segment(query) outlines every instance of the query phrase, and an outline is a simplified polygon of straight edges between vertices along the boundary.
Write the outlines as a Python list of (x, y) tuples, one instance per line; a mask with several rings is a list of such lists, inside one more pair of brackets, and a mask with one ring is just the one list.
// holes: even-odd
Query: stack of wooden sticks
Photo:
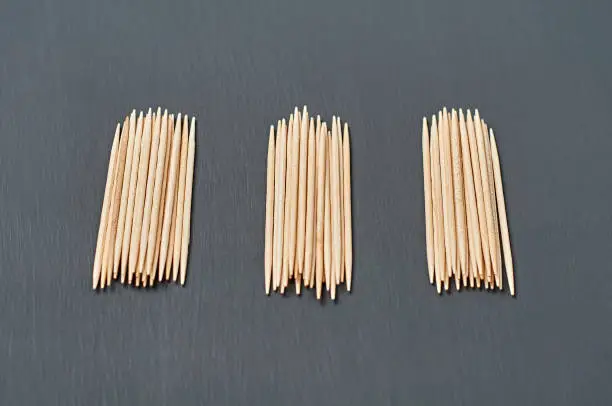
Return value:
[(352, 280), (352, 238), (350, 148), (348, 126), (345, 122), (343, 136), (340, 117), (333, 117), (330, 131), (326, 122), (321, 122), (320, 116), (309, 117), (306, 105), (301, 114), (296, 107), (287, 124), (284, 118), (278, 121), (275, 134), (274, 125), (270, 128), (267, 167), (267, 185), (265, 239), (265, 290), (268, 295), (272, 289), (284, 294), (290, 280), (294, 281), (296, 293), (301, 294), (302, 282), (306, 288), (316, 288), (316, 297), (320, 300), (324, 284), (333, 301), (336, 297), (336, 287), (346, 280), (346, 288), (350, 293)]
[(149, 110), (144, 118), (142, 110), (137, 118), (135, 109), (125, 120), (117, 125), (111, 151), (93, 268), (93, 289), (110, 286), (111, 280), (120, 277), (121, 282), (145, 287), (154, 285), (156, 277), (159, 282), (180, 279), (181, 284), (185, 283), (190, 233), (192, 193), (195, 146), (195, 118), (192, 118), (190, 128), (187, 115), (183, 116), (179, 113), (175, 121), (174, 115), (158, 108), (156, 114)]
[(471, 112), (467, 109), (467, 122), (460, 108), (458, 115), (454, 108), (450, 115), (445, 108), (432, 117), (431, 132), (428, 131), (427, 119), (423, 117), (423, 159), (428, 269), (430, 283), (435, 283), (439, 293), (450, 288), (450, 280), (454, 278), (457, 291), (461, 287), (480, 288), (482, 283), (486, 289), (503, 289), (502, 260), (500, 245), (500, 235), (503, 248), (506, 274), (511, 295), (515, 295), (514, 275), (498, 151), (493, 131), (480, 117), (477, 109), (473, 119)]

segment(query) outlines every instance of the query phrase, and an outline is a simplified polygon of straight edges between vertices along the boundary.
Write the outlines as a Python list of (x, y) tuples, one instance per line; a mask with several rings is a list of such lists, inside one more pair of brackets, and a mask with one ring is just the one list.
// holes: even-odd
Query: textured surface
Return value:
[[(266, 404), (271, 405), (604, 404), (612, 395), (609, 379), (612, 373), (610, 262), (612, 182), (610, 115), (612, 108), (610, 2), (456, 1), (217, 1), (34, 1), (2, 0), (0, 14), (0, 405), (67, 405)], [(101, 295), (90, 291), (91, 271), (108, 159), (115, 123), (132, 108), (161, 105), (199, 118), (191, 254), (187, 286), (141, 291), (118, 286)], [(309, 295), (299, 298), (265, 297), (263, 286), (265, 171), (268, 126), (298, 103), (307, 103), (311, 112), (339, 113), (352, 127), (355, 293), (321, 305)], [(426, 277), (420, 121), (443, 105), (479, 106), (483, 117), (495, 128), (500, 150), (515, 259), (518, 297), (472, 292), (438, 297)]]

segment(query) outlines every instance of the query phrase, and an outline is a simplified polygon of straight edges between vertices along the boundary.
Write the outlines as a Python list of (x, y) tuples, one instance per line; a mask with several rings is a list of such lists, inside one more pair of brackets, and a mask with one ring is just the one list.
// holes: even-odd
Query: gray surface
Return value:
[[(610, 2), (530, 1), (421, 1), (370, 2), (276, 1), (151, 3), (110, 1), (19, 2), (3, 0), (0, 11), (0, 405), (268, 404), (272, 405), (605, 404), (612, 395), (609, 379), (612, 373), (610, 268), (612, 183), (610, 116), (612, 109)], [(191, 254), (187, 287), (141, 291), (117, 287), (102, 295), (90, 291), (90, 274), (114, 123), (132, 108), (162, 105), (199, 117)], [(338, 113), (352, 125), (355, 293), (342, 295), (337, 304), (318, 304), (310, 295), (300, 298), (265, 297), (262, 284), (265, 171), (268, 126), (298, 103), (308, 103), (311, 112)], [(485, 119), (496, 129), (503, 167), (519, 297), (475, 292), (438, 297), (426, 280), (420, 136), (420, 121), (443, 105), (479, 106)]]

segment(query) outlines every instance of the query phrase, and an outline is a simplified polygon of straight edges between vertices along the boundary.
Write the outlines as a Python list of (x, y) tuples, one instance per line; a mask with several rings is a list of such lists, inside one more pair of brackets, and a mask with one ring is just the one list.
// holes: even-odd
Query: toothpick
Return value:
[[(157, 137), (158, 150), (156, 158), (156, 162), (153, 162), (155, 170), (153, 176), (154, 176), (152, 204), (150, 219), (150, 224), (148, 236), (146, 260), (145, 267), (147, 276), (149, 274), (149, 285), (153, 285), (155, 278), (154, 258), (156, 251), (157, 244), (158, 226), (160, 215), (160, 207), (162, 198), (162, 194), (166, 156), (168, 117), (167, 109), (162, 116), (158, 119), (160, 128), (155, 132), (160, 132), (158, 136), (153, 138), (155, 143)], [(161, 109), (157, 111), (161, 113)]]
[(488, 231), (483, 188), (481, 165), (478, 149), (474, 123), (472, 117), (470, 110), (468, 108), (467, 113), (467, 127), (473, 173), (477, 207), (478, 217), (478, 221), (482, 251), (482, 256), (484, 260), (484, 268), (480, 268), (480, 280), (488, 281), (487, 277), (490, 273), (491, 265), (491, 260), (489, 254)]
[(189, 129), (189, 125), (188, 116), (184, 114), (183, 118), (179, 164), (178, 165), (178, 181), (177, 179), (178, 190), (177, 199), (175, 204), (177, 209), (175, 230), (174, 239), (174, 249), (173, 256), (173, 281), (177, 283), (181, 264), (183, 229), (183, 222), (186, 190), (185, 186), (187, 166), (187, 162)]
[(495, 281), (496, 285), (499, 289), (503, 289), (503, 282), (501, 256), (501, 251), (499, 233), (499, 224), (497, 214), (497, 205), (495, 193), (495, 183), (493, 170), (492, 155), (491, 147), (488, 134), (489, 134), (488, 128), (485, 122), (481, 119), (483, 135), (486, 151), (489, 186), (491, 202), (491, 206), (493, 219), (493, 240), (494, 244), (491, 248), (491, 256), (493, 261), (495, 273)]
[[(490, 263), (494, 266), (494, 261), (491, 255), (495, 242), (493, 219), (491, 204), (491, 199), (490, 186), (488, 177), (488, 173), (485, 143), (481, 125), (478, 111), (476, 108), (474, 118), (474, 122), (480, 166), (480, 171), (482, 183), (483, 197), (485, 212), (487, 234), (486, 235), (489, 249), (485, 253), (490, 259)], [(490, 285), (493, 280), (492, 267), (487, 270), (487, 280)]]
[(165, 278), (165, 263), (160, 263), (159, 259), (161, 247), (162, 231), (168, 180), (169, 173), (169, 167), (171, 151), (173, 141), (174, 119), (174, 114), (169, 114), (167, 121), (167, 131), (166, 129), (167, 137), (166, 146), (162, 188), (159, 215), (157, 235), (156, 239), (157, 241), (154, 259), (154, 268), (158, 269), (158, 282), (162, 282)]
[[(122, 284), (124, 281), (124, 276), (128, 267), (129, 259), (132, 255), (130, 250), (131, 246), (132, 232), (137, 191), (137, 186), (138, 174), (140, 166), (140, 156), (142, 140), (143, 126), (143, 113), (141, 110), (136, 123), (134, 142), (134, 148), (130, 174), (130, 182), (125, 224), (122, 246), (121, 266)], [(128, 283), (132, 284), (133, 273), (135, 268), (130, 265), (128, 273)]]
[(119, 144), (113, 184), (113, 195), (110, 207), (110, 213), (104, 250), (105, 254), (104, 262), (106, 263), (107, 283), (110, 287), (111, 277), (116, 280), (118, 269), (114, 267), (114, 255), (119, 218), (119, 213), (121, 202), (121, 193), (123, 185), (123, 178), (129, 133), (129, 117), (126, 117), (123, 123)]
[(143, 223), (148, 172), (149, 158), (151, 146), (151, 125), (152, 113), (150, 108), (144, 122), (142, 143), (141, 148), (136, 195), (130, 247), (130, 257), (129, 262), (130, 274), (140, 273), (139, 266), (139, 252), (141, 240), (141, 235)]
[(299, 141), (299, 168), (298, 181), (297, 224), (296, 257), (295, 269), (296, 267), (296, 273), (304, 274), (306, 239), (306, 223), (307, 201), (307, 187), (308, 181), (307, 177), (308, 161), (308, 146), (309, 120), (307, 108), (308, 107), (304, 106), (300, 124)]
[(468, 278), (467, 273), (467, 239), (466, 220), (465, 201), (464, 197), (462, 159), (461, 148), (459, 138), (459, 126), (457, 113), (455, 109), (452, 109), (451, 120), (451, 143), (453, 167), (454, 205), (455, 209), (456, 231), (458, 253), (456, 267), (456, 281), (461, 279), (466, 287)]
[(269, 134), (268, 152), (267, 161), (267, 178), (266, 201), (265, 239), (264, 277), (266, 295), (270, 295), (270, 291), (272, 271), (273, 245), (273, 231), (274, 221), (273, 217), (274, 205), (274, 179), (275, 167), (274, 169), (276, 155), (275, 150), (275, 137), (274, 126), (271, 124)]
[(431, 147), (430, 152), (431, 160), (432, 190), (433, 235), (435, 251), (434, 257), (435, 269), (435, 281), (438, 294), (442, 294), (442, 282), (445, 273), (446, 259), (444, 241), (445, 236), (444, 219), (442, 187), (440, 158), (442, 154), (440, 150), (440, 144), (438, 132), (438, 124), (435, 116), (433, 114), (431, 128)]
[(329, 293), (331, 290), (331, 286), (335, 284), (335, 277), (332, 277), (332, 240), (331, 209), (331, 198), (330, 181), (332, 168), (330, 162), (330, 140), (331, 136), (329, 135), (325, 122), (322, 125), (322, 135), (324, 139), (325, 147), (325, 192), (324, 203), (325, 201), (324, 216), (324, 269), (326, 289)]
[(290, 270), (289, 263), (289, 254), (291, 242), (291, 201), (293, 194), (293, 185), (294, 181), (293, 174), (293, 166), (294, 154), (293, 141), (294, 115), (291, 113), (289, 120), (287, 130), (286, 148), (287, 152), (286, 165), (285, 190), (284, 197), (284, 210), (283, 263), (282, 267), (280, 293), (283, 294), (285, 289), (288, 284)]
[(339, 179), (339, 187), (340, 227), (340, 267), (339, 271), (340, 277), (340, 283), (344, 283), (345, 277), (345, 257), (344, 250), (345, 250), (344, 221), (344, 165), (342, 141), (342, 130), (340, 118), (337, 116), (337, 123), (338, 157)]
[(173, 214), (176, 204), (178, 192), (178, 178), (181, 142), (181, 138), (182, 120), (181, 113), (178, 113), (173, 134), (173, 143), (171, 151), (169, 172), (163, 220), (162, 239), (160, 253), (160, 263), (166, 263), (166, 277), (168, 280), (169, 264), (167, 263), (168, 257), (173, 257), (173, 251), (170, 251), (170, 240), (174, 241), (174, 234), (171, 235), (171, 227), (176, 218)]
[[(143, 216), (143, 220), (139, 253), (138, 268), (138, 273), (148, 276), (145, 265), (147, 250), (152, 248), (147, 245), (151, 219), (151, 213), (153, 201), (154, 186), (157, 160), (159, 145), (160, 126), (161, 114), (161, 109), (159, 107), (153, 119), (152, 135), (147, 176), (147, 180)], [(147, 282), (143, 279), (143, 284)]]
[[(120, 204), (119, 215), (114, 253), (114, 259), (113, 266), (114, 278), (116, 278), (120, 266), (125, 228), (126, 214), (128, 203), (128, 199), (130, 187), (130, 179), (134, 148), (135, 129), (136, 119), (136, 111), (132, 110), (131, 114), (128, 120), (128, 128), (126, 140), (127, 142), (127, 148), (122, 172), (123, 172), (122, 186), (120, 194), (121, 203)], [(125, 267), (121, 266), (122, 270), (121, 274), (121, 283), (125, 282)]]
[(100, 222), (95, 254), (93, 270), (93, 290), (97, 289), (101, 276), (103, 251), (107, 224), (107, 220), (109, 208), (112, 197), (113, 178), (117, 159), (117, 153), (121, 124), (117, 123), (109, 160), (108, 170), (104, 195), (101, 213)]
[[(342, 238), (340, 216), (340, 178), (339, 169), (338, 134), (337, 123), (334, 123), (332, 130), (332, 136), (331, 159), (330, 166), (332, 167), (330, 181), (330, 191), (332, 215), (332, 235), (333, 243), (332, 247), (333, 263), (332, 268), (335, 275), (335, 281), (337, 286), (340, 282), (341, 262), (342, 262), (341, 251), (341, 240)], [(334, 291), (332, 289), (332, 300), (333, 298)]]
[(428, 129), (427, 118), (423, 116), (422, 125), (422, 138), (423, 160), (424, 186), (424, 202), (425, 212), (426, 234), (427, 262), (430, 285), (434, 283), (434, 271), (435, 267), (434, 263), (435, 259), (434, 252), (433, 229), (432, 198), (431, 171), (430, 144), (429, 133)]
[[(280, 120), (277, 123), (276, 150), (275, 165), (275, 171), (274, 218), (274, 223), (273, 240), (274, 238), (272, 273), (272, 288), (275, 292), (280, 284), (280, 279), (282, 263), (282, 250), (283, 230), (281, 217), (284, 213), (283, 209), (284, 203), (284, 195), (281, 199), (280, 193), (281, 183), (284, 188), (284, 170), (286, 163), (286, 152), (281, 158), (281, 148), (284, 142), (283, 127)], [(281, 181), (281, 164), (283, 167), (283, 177)]]
[(292, 184), (290, 204), (290, 235), (289, 239), (290, 243), (289, 248), (289, 275), (295, 275), (296, 267), (297, 231), (298, 188), (299, 182), (299, 165), (300, 155), (299, 151), (300, 141), (300, 125), (301, 115), (295, 106), (293, 127), (292, 144), (292, 156), (293, 160), (292, 165)]
[(352, 285), (352, 267), (353, 263), (352, 230), (352, 212), (351, 177), (351, 167), (349, 129), (348, 123), (344, 122), (343, 150), (344, 186), (344, 233), (345, 243), (344, 248), (345, 258), (345, 264), (347, 291), (351, 293)]
[(185, 204), (183, 212), (183, 223), (182, 230), (183, 234), (181, 256), (181, 268), (180, 283), (184, 286), (186, 278), (186, 274), (188, 259), (190, 238), (192, 198), (195, 156), (195, 129), (196, 121), (194, 117), (192, 117), (189, 136), (189, 141), (187, 157), (187, 167), (185, 191), (185, 195), (184, 200)]
[(316, 296), (319, 301), (321, 298), (324, 268), (324, 245), (325, 247), (324, 231), (326, 228), (326, 183), (327, 176), (326, 173), (327, 152), (326, 147), (326, 131), (325, 127), (320, 125), (320, 118), (317, 117), (317, 171), (316, 169), (317, 179), (316, 234)]
[(447, 112), (445, 107), (443, 111), (439, 116), (438, 127), (440, 147), (440, 158), (442, 189), (442, 200), (444, 215), (443, 221), (445, 234), (445, 244), (446, 266), (444, 273), (444, 281), (445, 289), (449, 291), (450, 285), (449, 280), (453, 273), (454, 269), (453, 265), (454, 263), (453, 248), (456, 242), (454, 232), (455, 228), (454, 219), (452, 175), (451, 163), (450, 138), (446, 117)]
[(496, 191), (497, 203), (498, 208), (502, 242), (503, 246), (506, 275), (511, 295), (515, 297), (515, 285), (513, 268), (512, 253), (510, 241), (505, 202), (499, 157), (495, 137), (492, 129), (490, 129), (490, 139)]
[(480, 282), (480, 276), (483, 272), (484, 267), (481, 249), (480, 232), (478, 224), (478, 216), (472, 164), (467, 128), (462, 110), (460, 108), (459, 112), (460, 136), (460, 140), (462, 151), (463, 175), (465, 188), (467, 219), (468, 240), (470, 264), (470, 272), (471, 278), (476, 278), (478, 285)]
[(304, 270), (304, 276), (305, 284), (310, 285), (312, 279), (316, 278), (312, 272), (314, 262), (315, 232), (315, 216), (316, 210), (315, 206), (316, 198), (316, 150), (315, 123), (313, 117), (309, 118), (307, 168), (307, 192), (305, 229), (305, 247)]

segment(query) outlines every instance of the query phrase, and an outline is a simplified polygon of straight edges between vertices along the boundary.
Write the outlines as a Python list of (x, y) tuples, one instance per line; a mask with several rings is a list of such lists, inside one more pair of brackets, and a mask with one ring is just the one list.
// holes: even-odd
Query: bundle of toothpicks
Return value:
[(503, 289), (501, 238), (507, 281), (511, 295), (515, 296), (514, 272), (498, 150), (493, 130), (480, 117), (477, 109), (473, 117), (469, 109), (466, 120), (460, 108), (458, 115), (454, 108), (450, 114), (445, 107), (437, 116), (433, 115), (430, 129), (424, 116), (422, 132), (427, 254), (429, 282), (436, 285), (438, 293), (449, 290), (452, 278), (458, 291), (462, 286), (471, 288), (484, 286), (487, 290)]
[(154, 286), (156, 280), (160, 282), (180, 279), (181, 284), (185, 284), (190, 233), (195, 146), (195, 118), (189, 123), (188, 116), (174, 115), (158, 108), (156, 113), (149, 109), (144, 118), (142, 110), (137, 118), (135, 109), (122, 123), (117, 124), (111, 151), (93, 268), (93, 289), (109, 287), (112, 281), (120, 278), (121, 283), (133, 284), (138, 287)]
[(350, 293), (352, 280), (352, 237), (350, 147), (348, 124), (344, 122), (344, 131), (339, 117), (333, 116), (330, 128), (326, 122), (321, 122), (320, 116), (315, 117), (309, 116), (306, 105), (300, 113), (296, 106), (287, 123), (284, 118), (270, 127), (268, 151), (265, 238), (265, 290), (268, 295), (271, 289), (284, 294), (290, 282), (294, 282), (296, 294), (300, 295), (302, 287), (316, 289), (316, 299), (321, 299), (324, 284), (332, 300), (336, 298), (337, 286), (346, 281), (346, 288)]

